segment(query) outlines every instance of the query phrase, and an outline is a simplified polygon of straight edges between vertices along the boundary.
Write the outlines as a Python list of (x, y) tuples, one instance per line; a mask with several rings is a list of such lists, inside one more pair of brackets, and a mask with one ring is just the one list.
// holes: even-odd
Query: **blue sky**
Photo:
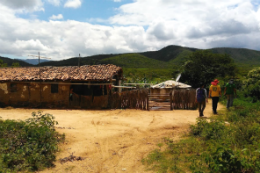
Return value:
[(89, 56), (97, 54), (140, 52), (158, 50), (169, 45), (175, 45), (199, 48), (204, 49), (216, 47), (234, 47), (260, 50), (260, 0), (221, 0), (217, 1), (213, 0), (22, 0), (0, 0), (0, 45), (0, 56), (6, 56), (12, 58), (28, 58), (27, 54), (36, 54), (40, 51), (43, 56), (50, 57), (55, 60), (65, 59), (77, 56), (79, 53), (83, 56)]
[(89, 22), (93, 24), (99, 23), (97, 21), (91, 20), (89, 19), (106, 19), (113, 15), (117, 14), (117, 9), (122, 5), (126, 3), (131, 2), (130, 0), (123, 0), (120, 2), (115, 2), (112, 0), (86, 0), (82, 1), (81, 6), (76, 8), (69, 8), (64, 7), (64, 3), (60, 3), (60, 5), (58, 6), (53, 5), (47, 2), (44, 3), (44, 11), (37, 11), (33, 13), (23, 13), (17, 14), (17, 16), (22, 18), (27, 19), (35, 18), (35, 14), (39, 20), (49, 21), (51, 16), (54, 15), (56, 16), (62, 13), (63, 19), (60, 20), (74, 20), (84, 22)]

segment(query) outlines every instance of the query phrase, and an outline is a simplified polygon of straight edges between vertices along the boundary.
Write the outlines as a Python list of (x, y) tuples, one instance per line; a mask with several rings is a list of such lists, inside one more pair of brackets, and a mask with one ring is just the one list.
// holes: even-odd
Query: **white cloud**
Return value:
[(64, 6), (64, 7), (69, 8), (79, 8), (82, 4), (81, 0), (67, 0), (67, 1)]
[(114, 2), (121, 2), (121, 0), (114, 0)]
[(55, 6), (59, 6), (61, 2), (61, 0), (47, 0), (48, 2), (49, 3)]
[(43, 2), (40, 0), (1, 0), (0, 2), (0, 6), (2, 3), (2, 5), (7, 7), (11, 9), (15, 9), (17, 11), (15, 12), (20, 12), (37, 11), (41, 11), (45, 10), (43, 8)]
[[(25, 56), (39, 52), (45, 56), (55, 59), (64, 59), (77, 56), (79, 53), (83, 56), (88, 56), (96, 54), (109, 53), (141, 52), (145, 51), (156, 50), (168, 45), (179, 45), (199, 48), (224, 47), (242, 47), (260, 50), (260, 7), (257, 8), (251, 4), (250, 0), (222, 0), (218, 1), (208, 0), (136, 0), (131, 3), (123, 5), (117, 10), (118, 14), (108, 19), (97, 19), (101, 22), (112, 24), (108, 26), (90, 24), (94, 19), (89, 19), (88, 22), (80, 22), (72, 20), (62, 21), (55, 21), (64, 17), (60, 14), (51, 16), (49, 21), (43, 21), (36, 19), (29, 20), (20, 18), (15, 15), (18, 9), (23, 9), (24, 6), (16, 4), (10, 4), (6, 1), (0, 1), (0, 54), (10, 54), (18, 56)], [(27, 3), (27, 8), (44, 7), (39, 3), (35, 3), (33, 6)], [(73, 4), (68, 5), (75, 8), (79, 6), (72, 3), (81, 1), (66, 1)], [(32, 2), (41, 2), (35, 0)]]
[(54, 20), (58, 20), (63, 19), (63, 15), (61, 14), (57, 14), (59, 15), (53, 15), (48, 19)]

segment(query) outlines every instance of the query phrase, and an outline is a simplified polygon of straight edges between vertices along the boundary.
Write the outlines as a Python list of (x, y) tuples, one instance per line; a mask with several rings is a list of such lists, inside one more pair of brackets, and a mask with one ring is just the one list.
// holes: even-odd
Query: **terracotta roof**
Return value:
[(6, 68), (0, 68), (0, 81), (27, 81), (48, 80), (60, 80), (65, 81), (72, 80), (85, 81), (102, 80), (106, 80), (110, 79), (115, 75), (122, 72), (122, 68), (114, 65), (94, 65), (90, 66), (81, 66), (79, 67), (75, 66), (53, 67), (28, 67)]

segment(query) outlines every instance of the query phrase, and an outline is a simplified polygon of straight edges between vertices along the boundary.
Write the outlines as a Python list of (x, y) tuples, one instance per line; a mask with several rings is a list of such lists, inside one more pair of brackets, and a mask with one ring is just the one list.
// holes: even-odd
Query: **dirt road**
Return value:
[[(198, 110), (152, 111), (126, 110), (85, 111), (83, 110), (50, 110), (42, 109), (43, 113), (49, 113), (54, 115), (59, 124), (56, 128), (58, 132), (66, 134), (66, 142), (60, 145), (61, 150), (57, 155), (57, 159), (66, 157), (73, 153), (76, 156), (86, 157), (86, 159), (82, 161), (67, 162), (62, 164), (58, 162), (55, 163), (56, 167), (51, 169), (47, 169), (41, 172), (48, 173), (59, 173), (68, 172), (83, 173), (88, 172), (101, 173), (118, 173), (122, 172), (135, 173), (145, 172), (146, 168), (141, 164), (141, 159), (158, 146), (156, 145), (161, 142), (163, 137), (167, 137), (177, 141), (183, 132), (187, 131), (189, 124), (194, 124), (198, 115)], [(4, 119), (19, 119), (23, 120), (31, 117), (31, 112), (39, 110), (37, 109), (6, 109), (0, 109), (0, 116)], [(205, 110), (205, 116), (208, 117), (212, 115), (211, 106), (211, 102), (209, 102)], [(219, 105), (218, 109), (223, 109), (224, 106)]]

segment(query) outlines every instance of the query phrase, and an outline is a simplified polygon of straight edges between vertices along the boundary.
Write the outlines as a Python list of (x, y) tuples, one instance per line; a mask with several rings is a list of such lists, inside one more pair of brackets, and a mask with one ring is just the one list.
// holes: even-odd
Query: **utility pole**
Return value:
[(36, 55), (29, 55), (27, 56), (38, 57), (38, 66), (40, 66), (40, 61), (41, 57), (43, 59), (50, 59), (52, 58), (42, 57), (40, 56), (40, 52), (38, 52), (38, 56)]
[(78, 67), (80, 67), (80, 55), (79, 53), (78, 63)]

